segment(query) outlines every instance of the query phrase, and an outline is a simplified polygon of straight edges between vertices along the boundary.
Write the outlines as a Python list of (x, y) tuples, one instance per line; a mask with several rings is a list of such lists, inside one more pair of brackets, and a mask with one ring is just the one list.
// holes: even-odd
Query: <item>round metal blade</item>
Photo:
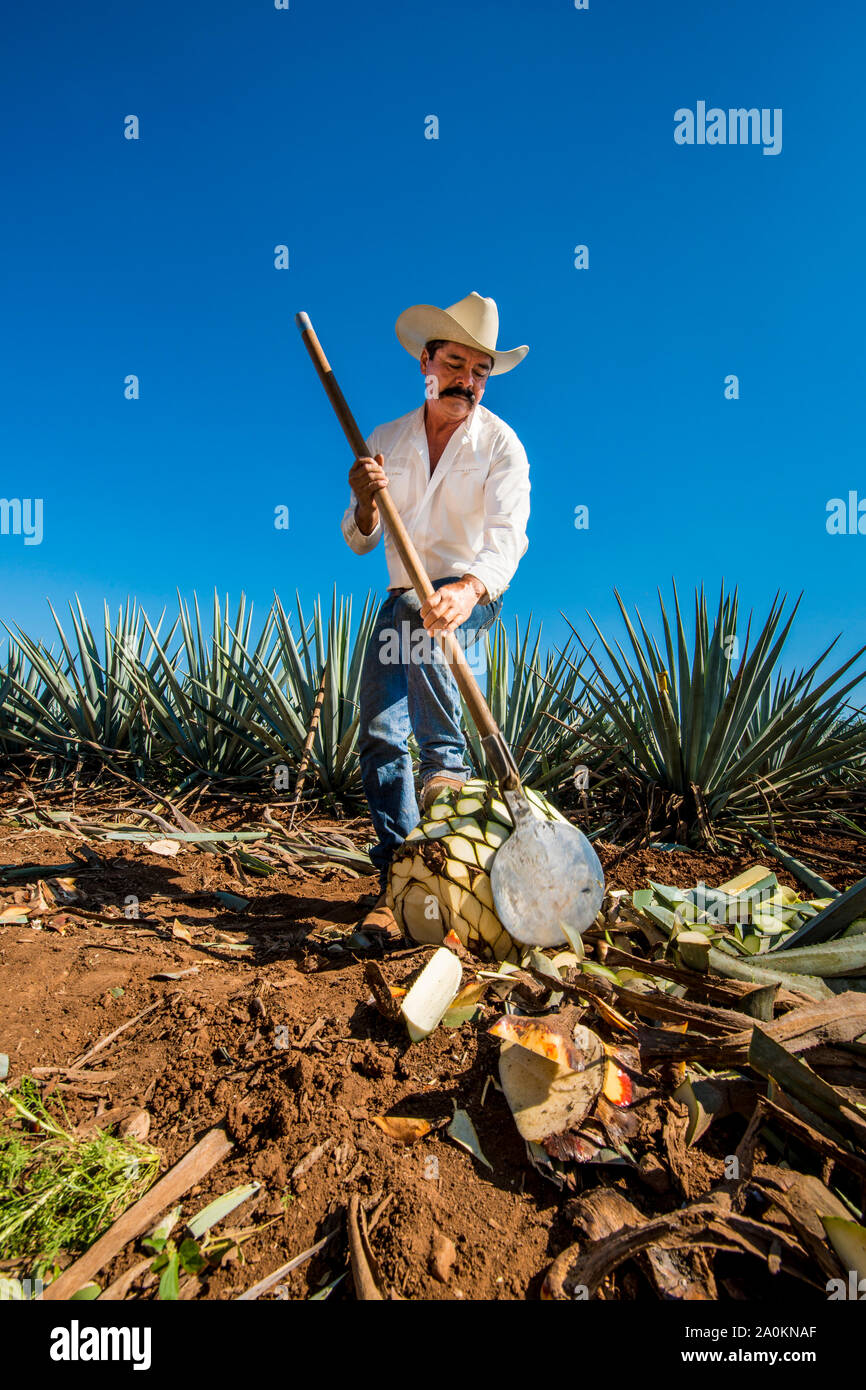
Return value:
[(586, 837), (572, 824), (525, 818), (496, 853), (491, 870), (491, 886), (497, 914), (509, 934), (519, 943), (536, 946), (555, 946), (568, 940), (559, 923), (563, 920), (574, 932), (583, 933), (596, 918), (604, 896), (604, 875), (599, 859)]

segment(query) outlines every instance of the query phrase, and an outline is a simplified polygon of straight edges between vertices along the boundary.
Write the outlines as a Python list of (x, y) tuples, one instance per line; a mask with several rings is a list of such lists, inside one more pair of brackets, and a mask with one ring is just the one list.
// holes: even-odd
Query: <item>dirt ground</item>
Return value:
[[(361, 953), (347, 941), (378, 882), (332, 866), (255, 878), (230, 856), (183, 846), (176, 858), (162, 858), (139, 843), (84, 840), (67, 828), (23, 829), (9, 820), (16, 796), (0, 800), (0, 862), (52, 866), (78, 859), (75, 902), (40, 928), (0, 922), (0, 1050), (10, 1056), (10, 1081), (35, 1068), (63, 1067), (122, 1023), (157, 1005), (92, 1061), (93, 1080), (60, 1083), (64, 1104), (76, 1125), (111, 1109), (113, 1120), (142, 1107), (151, 1114), (150, 1138), (168, 1168), (212, 1126), (224, 1122), (236, 1147), (183, 1202), (185, 1216), (236, 1184), (258, 1179), (262, 1186), (231, 1224), (262, 1226), (237, 1259), (183, 1288), (184, 1297), (231, 1299), (334, 1230), (334, 1239), (267, 1297), (307, 1298), (347, 1269), (343, 1214), (352, 1193), (373, 1213), (371, 1243), (385, 1285), (404, 1299), (533, 1300), (554, 1257), (571, 1241), (566, 1195), (531, 1166), (502, 1094), (488, 1079), (496, 1074), (499, 1045), (486, 1031), (498, 1010), (491, 1005), (474, 1021), (410, 1046), (403, 1028), (382, 1016), (369, 1000)], [(635, 889), (651, 878), (683, 886), (720, 883), (757, 861), (753, 851), (729, 857), (651, 850), (623, 856), (615, 846), (600, 844), (609, 888)], [(424, 1116), (435, 1129), (420, 1143), (404, 1147), (378, 1129), (373, 1115)], [(428, 957), (396, 941), (377, 955), (390, 983), (399, 985)], [(455, 1105), (470, 1113), (489, 1169), (444, 1134)], [(249, 824), (250, 808), (221, 801), (199, 806), (195, 819), (213, 830)], [(305, 830), (337, 829), (361, 847), (373, 834), (368, 821), (306, 821)], [(823, 851), (822, 872), (832, 879), (832, 856), (852, 854), (850, 843), (816, 841), (800, 846), (803, 859)], [(609, 1178), (645, 1211), (659, 1198), (632, 1177)], [(99, 1278), (105, 1285), (143, 1258), (133, 1244)], [(0, 909), (28, 899), (31, 884), (0, 885)], [(157, 1278), (145, 1272), (132, 1286), (128, 1297), (154, 1298)], [(117, 803), (105, 798), (87, 803), (87, 817), (107, 819)], [(251, 899), (243, 914), (222, 903), (217, 890)], [(610, 1297), (638, 1296), (626, 1275)], [(331, 1294), (336, 1300), (354, 1297), (349, 1276)], [(836, 872), (836, 886), (847, 887), (858, 875), (849, 868)], [(596, 1168), (578, 1180), (591, 1187), (601, 1180)], [(116, 920), (98, 921), (75, 914), (78, 908)], [(782, 882), (797, 883), (769, 859)], [(50, 801), (53, 810), (72, 805), (68, 798)]]

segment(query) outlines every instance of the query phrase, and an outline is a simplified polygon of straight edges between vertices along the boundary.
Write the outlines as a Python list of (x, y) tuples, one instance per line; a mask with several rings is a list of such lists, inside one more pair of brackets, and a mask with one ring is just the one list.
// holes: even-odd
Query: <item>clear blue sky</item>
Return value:
[[(77, 590), (93, 622), (131, 593), (154, 615), (175, 593), (247, 592), (264, 613), (271, 599), (385, 588), (384, 552), (356, 558), (339, 534), (351, 459), (292, 322), (296, 309), (308, 310), (364, 432), (418, 405), (424, 383), (392, 331), (398, 312), (414, 301), (447, 305), (474, 289), (499, 301), (502, 345), (531, 344), (525, 363), (489, 385), (484, 403), (516, 428), (531, 458), (530, 547), (506, 598), (505, 617), (542, 617), (551, 643), (586, 609), (615, 633), (613, 587), (651, 613), (656, 586), (739, 583), (743, 602), (765, 612), (776, 589), (806, 592), (790, 657), (803, 661), (839, 631), (844, 654), (866, 642), (865, 537), (826, 534), (827, 499), (866, 489), (864, 454), (864, 15), (856, 7), (791, 0), (734, 0), (722, 6), (594, 0), (581, 12), (568, 0), (356, 4), (294, 0), (285, 12), (262, 0), (72, 6), (51, 1), (7, 10), (3, 37), (2, 392), (2, 496), (44, 499), (42, 545), (0, 535), (0, 617), (39, 637), (52, 634), (46, 598), (63, 607)], [(674, 143), (674, 111), (697, 105), (783, 109), (783, 151)], [(290, 506), (289, 532), (273, 529), (274, 507)], [(589, 245), (590, 269), (573, 268), (575, 244)], [(139, 376), (141, 399), (124, 400), (124, 377)], [(274, 246), (289, 245), (290, 269), (274, 269)], [(740, 400), (724, 400), (727, 374), (739, 376)], [(576, 505), (589, 505), (589, 531), (574, 529)], [(123, 139), (128, 114), (140, 118), (140, 140)], [(423, 138), (427, 115), (439, 116), (439, 141)]]

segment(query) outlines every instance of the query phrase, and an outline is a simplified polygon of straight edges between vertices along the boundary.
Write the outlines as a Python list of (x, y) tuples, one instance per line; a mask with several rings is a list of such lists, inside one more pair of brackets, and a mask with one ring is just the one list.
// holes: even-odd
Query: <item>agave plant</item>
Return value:
[[(571, 637), (557, 657), (546, 652), (542, 666), (539, 661), (540, 626), (533, 643), (531, 613), (524, 632), (516, 619), (514, 649), (511, 653), (505, 624), (498, 618), (490, 634), (486, 635), (487, 661), (486, 700), (512, 752), (524, 783), (535, 788), (554, 787), (574, 765), (584, 759), (590, 730), (599, 727), (599, 716), (587, 708), (587, 682), (583, 675), (584, 656), (576, 665), (571, 659)], [(464, 717), (470, 758), (476, 775), (485, 776), (486, 759), (481, 738), (463, 701)]]
[(765, 820), (769, 801), (784, 818), (786, 798), (862, 761), (866, 746), (862, 727), (844, 717), (845, 695), (863, 679), (863, 671), (842, 682), (865, 648), (818, 682), (816, 675), (835, 643), (826, 648), (808, 670), (780, 679), (776, 668), (800, 602), (783, 621), (786, 598), (777, 596), (752, 646), (750, 616), (742, 655), (734, 674), (738, 612), (737, 592), (726, 596), (723, 588), (711, 631), (703, 588), (696, 592), (694, 634), (691, 650), (684, 630), (678, 597), (674, 586), (675, 634), (659, 594), (664, 645), (663, 650), (638, 616), (639, 637), (618, 592), (614, 592), (633, 649), (628, 656), (619, 642), (614, 649), (590, 617), (613, 674), (585, 647), (595, 669), (594, 700), (615, 731), (621, 765), (651, 807), (659, 792), (666, 827), (680, 839), (713, 840), (713, 825)]
[(254, 648), (250, 652), (253, 610), (241, 593), (234, 625), (230, 624), (227, 597), (224, 611), (215, 592), (210, 636), (204, 636), (197, 596), (193, 595), (193, 614), (179, 595), (181, 642), (175, 653), (169, 654), (144, 616), (157, 656), (152, 668), (130, 663), (128, 671), (143, 701), (153, 740), (153, 753), (165, 766), (177, 768), (182, 774), (177, 792), (202, 779), (217, 781), (253, 779), (271, 765), (271, 751), (255, 721), (256, 707), (241, 676), (255, 682), (275, 670), (278, 660), (273, 641), (273, 613), (269, 613)]
[(70, 606), (77, 650), (73, 650), (56, 612), (48, 604), (60, 638), (60, 656), (18, 630), (17, 637), (10, 632), (10, 652), (0, 700), (7, 746), (48, 755), (60, 766), (70, 766), (89, 754), (116, 765), (122, 761), (137, 777), (144, 772), (150, 755), (150, 731), (143, 716), (138, 686), (131, 676), (131, 668), (145, 669), (154, 658), (154, 640), (145, 656), (143, 650), (150, 626), (138, 604), (127, 600), (112, 628), (108, 605), (104, 606), (103, 647), (101, 651), (77, 596), (75, 609)]
[(300, 600), (296, 597), (299, 625), (297, 638), (278, 596), (272, 611), (275, 631), (274, 662), (264, 666), (249, 658), (245, 666), (232, 660), (234, 681), (255, 714), (258, 738), (269, 751), (267, 765), (276, 770), (282, 763), (292, 767), (299, 763), (318, 702), (319, 711), (311, 749), (308, 782), (315, 783), (332, 805), (337, 798), (362, 796), (358, 751), (359, 689), (363, 658), (376, 621), (378, 603), (372, 595), (367, 595), (356, 633), (352, 631), (352, 598), (338, 600), (334, 591), (329, 622), (325, 625), (320, 600), (315, 603), (311, 623), (305, 619)]
[(37, 741), (42, 731), (38, 728), (40, 717), (39, 703), (42, 683), (39, 671), (28, 662), (19, 644), (10, 636), (8, 643), (6, 667), (0, 675), (0, 752), (6, 755), (37, 751)]
[[(851, 819), (851, 814), (862, 817), (866, 799), (866, 723), (863, 711), (853, 706), (838, 707), (834, 704), (822, 719), (817, 717), (798, 730), (796, 737), (775, 746), (761, 767), (759, 788), (767, 809), (766, 819), (771, 838), (775, 838), (774, 818), (766, 788), (772, 789), (779, 772), (797, 767), (814, 768), (814, 775), (799, 779), (785, 795), (785, 820), (814, 825), (816, 805), (820, 811), (820, 820), (835, 822), (857, 835), (866, 836), (866, 832)], [(797, 682), (811, 680), (807, 672), (796, 676), (779, 677), (772, 691), (768, 687), (762, 695), (760, 709), (750, 725), (748, 739), (755, 739), (784, 705)], [(834, 749), (838, 756), (835, 762), (831, 756)]]
[[(497, 851), (507, 840), (513, 828), (511, 814), (491, 783), (475, 777), (458, 789), (446, 789), (435, 799), (427, 814), (396, 851), (389, 869), (387, 901), (404, 932), (416, 942), (440, 943), (452, 929), (466, 948), (488, 959), (515, 962), (520, 959), (520, 949), (505, 928), (496, 913), (489, 872)], [(532, 813), (541, 820), (561, 821), (565, 819), (543, 795), (527, 789), (527, 799)]]
[(279, 601), (276, 605), (278, 631), (287, 684), (297, 700), (305, 731), (309, 726), (319, 684), (324, 677), (324, 697), (313, 747), (313, 756), (321, 787), (329, 796), (361, 793), (360, 766), (358, 757), (359, 699), (361, 673), (365, 653), (374, 629), (379, 606), (375, 596), (367, 593), (356, 634), (352, 635), (352, 602), (341, 598), (338, 611), (336, 591), (333, 596), (326, 643), (320, 600), (316, 602), (313, 619), (312, 640), (308, 637), (299, 601), (298, 609), (302, 638), (300, 647), (295, 642)]

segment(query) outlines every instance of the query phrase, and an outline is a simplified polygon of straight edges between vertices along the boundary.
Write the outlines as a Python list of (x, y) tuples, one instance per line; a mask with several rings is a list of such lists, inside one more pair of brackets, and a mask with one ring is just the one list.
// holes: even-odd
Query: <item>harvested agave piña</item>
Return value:
[[(521, 952), (496, 915), (489, 876), (495, 854), (511, 833), (512, 825), (508, 809), (499, 796), (497, 787), (480, 779), (470, 779), (459, 789), (445, 789), (433, 803), (425, 819), (413, 830), (395, 854), (390, 867), (387, 902), (405, 933), (416, 942), (440, 943), (451, 929), (466, 947), (482, 958), (518, 962)], [(540, 819), (565, 820), (544, 796), (525, 788), (531, 806)]]

